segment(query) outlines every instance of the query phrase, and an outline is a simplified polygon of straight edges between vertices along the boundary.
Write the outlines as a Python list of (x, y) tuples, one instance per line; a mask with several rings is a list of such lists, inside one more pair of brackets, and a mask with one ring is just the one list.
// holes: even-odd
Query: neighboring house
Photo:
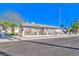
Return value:
[[(15, 27), (15, 32), (16, 34), (20, 32), (20, 28), (19, 27)], [(11, 33), (11, 27), (7, 27), (6, 31), (8, 32), (6, 33)]]

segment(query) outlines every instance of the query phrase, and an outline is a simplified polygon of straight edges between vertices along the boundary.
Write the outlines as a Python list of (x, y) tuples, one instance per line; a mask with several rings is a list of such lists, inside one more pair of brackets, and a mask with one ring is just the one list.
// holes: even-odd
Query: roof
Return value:
[(42, 28), (60, 28), (60, 27), (48, 25), (41, 24), (37, 24), (27, 23), (22, 23), (22, 26), (27, 27), (27, 26), (34, 27), (38, 26)]

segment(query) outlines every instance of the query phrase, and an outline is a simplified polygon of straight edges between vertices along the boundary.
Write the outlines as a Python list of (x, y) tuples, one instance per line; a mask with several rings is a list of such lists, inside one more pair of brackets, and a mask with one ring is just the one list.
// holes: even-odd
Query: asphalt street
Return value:
[(13, 42), (0, 43), (0, 55), (3, 56), (79, 56), (79, 37), (73, 37), (69, 38), (59, 38), (45, 39), (30, 40), (25, 40), (21, 41)]

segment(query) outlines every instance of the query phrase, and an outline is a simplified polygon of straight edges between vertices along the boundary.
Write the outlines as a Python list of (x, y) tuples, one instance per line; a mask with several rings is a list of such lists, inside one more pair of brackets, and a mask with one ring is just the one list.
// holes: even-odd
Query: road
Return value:
[(20, 41), (12, 42), (0, 43), (0, 55), (3, 56), (79, 56), (79, 37), (73, 37), (69, 38), (57, 38), (47, 39), (33, 40), (28, 40)]

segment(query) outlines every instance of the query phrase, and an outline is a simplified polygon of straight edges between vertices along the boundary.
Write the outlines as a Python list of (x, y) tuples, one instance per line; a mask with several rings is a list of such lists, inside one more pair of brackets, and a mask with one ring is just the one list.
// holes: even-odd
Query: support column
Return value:
[(23, 36), (22, 34), (23, 38), (25, 35), (24, 31), (25, 32), (24, 30), (23, 32)]
[(52, 32), (53, 37), (54, 36), (54, 32)]
[(25, 30), (26, 29), (22, 28), (22, 35), (24, 38), (25, 34)]
[(56, 30), (52, 29), (53, 30), (52, 33), (53, 37), (55, 35), (55, 31)]
[(39, 35), (39, 30), (37, 30), (37, 35)]
[(49, 35), (48, 28), (47, 30), (47, 35)]

